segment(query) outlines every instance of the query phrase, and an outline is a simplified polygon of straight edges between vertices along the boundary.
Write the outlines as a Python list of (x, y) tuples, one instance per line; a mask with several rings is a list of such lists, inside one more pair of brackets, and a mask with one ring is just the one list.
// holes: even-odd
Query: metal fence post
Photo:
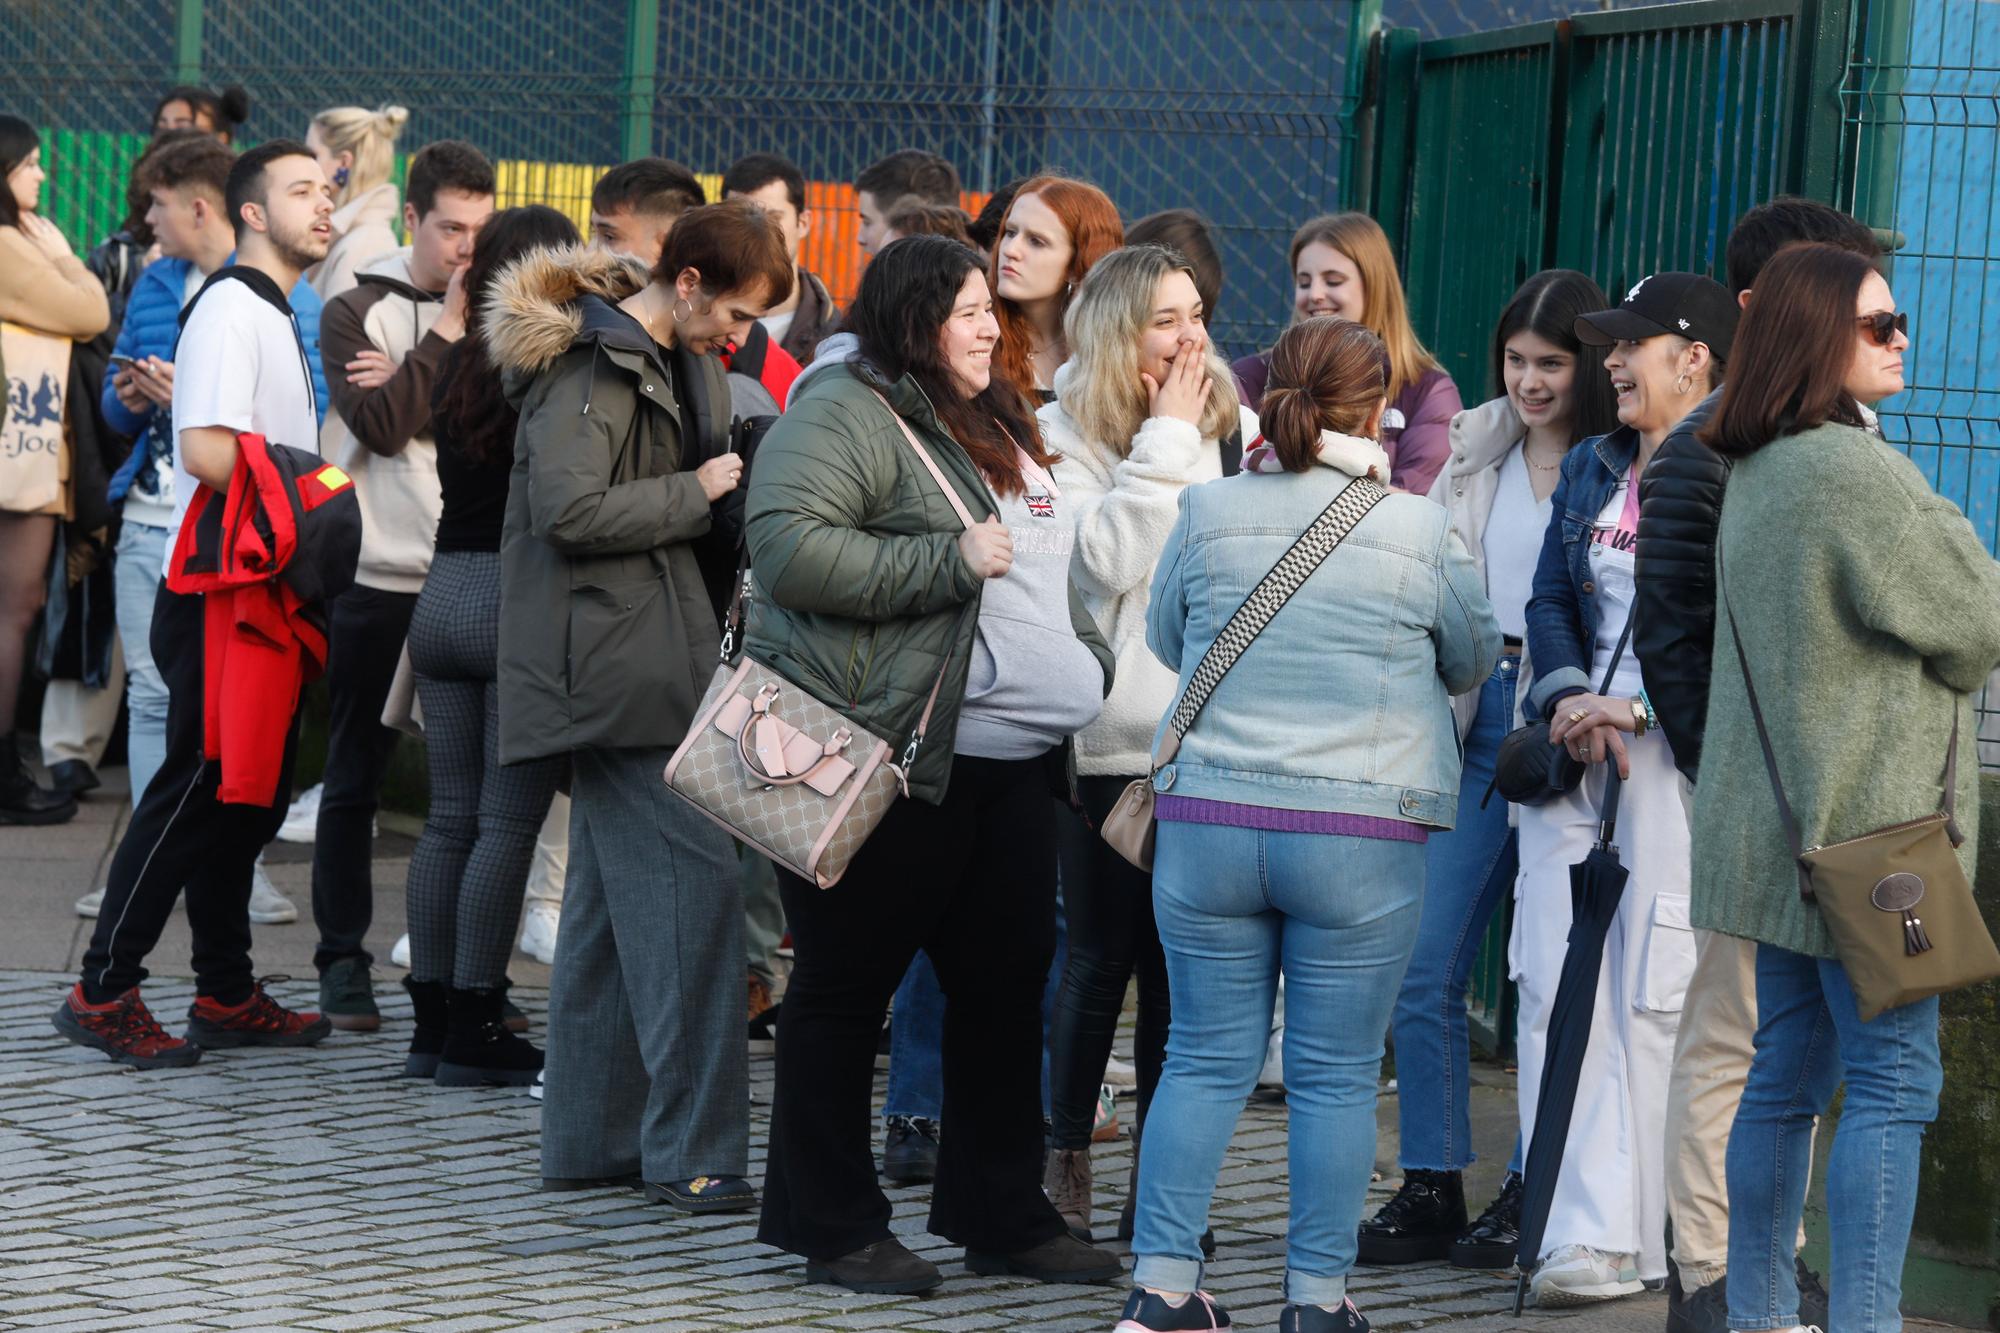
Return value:
[(198, 85), (202, 80), (202, 56), (204, 21), (204, 0), (178, 0), (175, 21), (175, 45), (176, 83), (186, 85)]
[(626, 103), (621, 122), (621, 160), (627, 161), (652, 154), (659, 38), (659, 11), (662, 0), (628, 0), (626, 57), (625, 62)]
[(1857, 38), (1870, 6), (1870, 0), (1803, 0), (1796, 32), (1802, 50), (1795, 65), (1794, 112), (1796, 118), (1791, 167), (1793, 189), (1812, 198), (1834, 203), (1854, 161), (1854, 136), (1849, 134), (1841, 96), (1850, 64), (1856, 54)]
[(1348, 33), (1341, 161), (1341, 204), (1344, 209), (1366, 211), (1372, 207), (1375, 170), (1376, 133), (1379, 104), (1373, 93), (1381, 20), (1382, 0), (1355, 0)]

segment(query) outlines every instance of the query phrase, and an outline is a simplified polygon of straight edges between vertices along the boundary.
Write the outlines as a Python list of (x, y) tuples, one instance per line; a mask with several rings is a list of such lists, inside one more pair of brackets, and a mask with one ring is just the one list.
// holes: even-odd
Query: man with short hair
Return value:
[(794, 287), (760, 321), (772, 340), (802, 367), (809, 364), (820, 341), (837, 331), (842, 317), (823, 281), (800, 263), (802, 244), (811, 229), (813, 216), (807, 205), (803, 173), (790, 161), (773, 153), (753, 153), (737, 160), (722, 177), (723, 198), (745, 198), (764, 208), (778, 223), (795, 270)]
[[(165, 757), (169, 708), (168, 689), (150, 648), (151, 626), (176, 506), (171, 408), (180, 312), (212, 274), (232, 262), (237, 241), (223, 201), (236, 153), (211, 136), (199, 135), (159, 150), (147, 163), (148, 223), (162, 254), (135, 282), (113, 353), (126, 361), (105, 383), (101, 403), (108, 424), (137, 443), (110, 483), (108, 497), (122, 514), (113, 567), (115, 614), (127, 664), (128, 758), (131, 794), (135, 807)], [(303, 278), (288, 293), (313, 373), (315, 403), (323, 415), (326, 395), (319, 348), (320, 298)], [(271, 884), (260, 859), (253, 867), (249, 915), (253, 924), (284, 924), (298, 919), (297, 907)], [(76, 912), (86, 918), (97, 917), (106, 891), (101, 886), (77, 901)]]
[(686, 166), (660, 157), (644, 157), (612, 167), (593, 187), (590, 212), (590, 240), (610, 251), (639, 259), (650, 270), (658, 260), (675, 220), (685, 211), (708, 202), (703, 186)]
[[(1728, 1333), (1726, 1286), (1728, 1227), (1726, 1156), (1729, 1134), (1751, 1065), (1758, 1019), (1754, 942), (1698, 929), (1695, 933), (1696, 960), (1683, 1003), (1666, 1111), (1667, 1203), (1671, 1240), (1668, 1333)], [(1719, 388), (1671, 430), (1641, 481), (1632, 648), (1640, 663), (1647, 699), (1673, 750), (1686, 799), (1697, 776), (1707, 711), (1716, 621), (1715, 540), (1731, 463), (1698, 439), (1725, 392)], [(1764, 265), (1788, 244), (1826, 242), (1879, 261), (1881, 246), (1868, 226), (1818, 201), (1787, 195), (1757, 206), (1737, 221), (1726, 247), (1727, 278), (1740, 306), (1747, 306)], [(1799, 1261), (1800, 1318), (1807, 1326), (1827, 1325), (1824, 1285)]]
[[(138, 1068), (192, 1065), (204, 1048), (313, 1045), (331, 1028), (318, 1013), (287, 1011), (267, 994), (251, 966), (248, 906), (253, 862), (283, 819), (298, 731), (297, 692), (228, 699), (232, 715), (284, 739), (268, 805), (222, 800), (223, 765), (207, 758), (205, 679), (207, 595), (178, 593), (161, 586), (150, 630), (154, 657), (170, 694), (164, 762), (139, 799), (112, 863), (106, 897), (77, 982), (53, 1019), (63, 1036)], [(199, 485), (226, 493), (239, 463), (239, 433), (310, 451), (317, 445), (318, 417), (311, 365), (286, 293), (295, 288), (304, 269), (325, 257), (331, 240), (332, 191), (311, 152), (301, 144), (280, 139), (245, 152), (232, 166), (224, 190), (225, 212), (234, 228), (238, 261), (210, 276), (186, 313), (175, 355), (171, 401), (174, 505), (167, 528), (170, 553)], [(184, 1039), (168, 1035), (139, 996), (145, 963), (184, 888), (192, 933), (196, 996)]]
[(871, 256), (888, 243), (889, 213), (908, 196), (935, 205), (959, 206), (962, 187), (958, 173), (950, 163), (935, 153), (913, 148), (900, 150), (870, 165), (855, 180), (859, 227), (857, 241), (862, 251)]
[(373, 830), (380, 789), (398, 735), (381, 721), (432, 555), (441, 501), (435, 446), (430, 436), (431, 394), (446, 353), (466, 332), (462, 277), (480, 229), (494, 210), (495, 176), (491, 163), (471, 144), (447, 139), (420, 149), (409, 162), (403, 223), (410, 243), (369, 263), (325, 311), (322, 340), (334, 399), (320, 449), (353, 479), (363, 518), (363, 542), (354, 585), (330, 603), (330, 654), (326, 675), (330, 714), (327, 761), (314, 841), (312, 893), (321, 1010), (338, 1030), (374, 1031), (381, 1027), (364, 940), (372, 921)]

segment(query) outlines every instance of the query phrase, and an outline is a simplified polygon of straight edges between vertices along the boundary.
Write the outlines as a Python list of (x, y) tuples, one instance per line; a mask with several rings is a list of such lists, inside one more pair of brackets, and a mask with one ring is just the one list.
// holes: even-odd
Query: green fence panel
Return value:
[(1429, 338), (1468, 403), (1477, 402), (1488, 387), (1486, 339), (1495, 308), (1465, 301), (1466, 292), (1508, 292), (1544, 266), (1550, 190), (1548, 111), (1562, 54), (1557, 23), (1548, 23), (1501, 33), (1426, 42), (1420, 54), (1414, 154), (1424, 185), (1411, 194), (1405, 223), (1406, 285), (1414, 323)]

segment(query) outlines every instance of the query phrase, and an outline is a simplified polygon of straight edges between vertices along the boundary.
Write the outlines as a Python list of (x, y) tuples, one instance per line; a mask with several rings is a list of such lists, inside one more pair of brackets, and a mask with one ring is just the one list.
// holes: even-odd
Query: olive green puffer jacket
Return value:
[[(947, 434), (922, 389), (909, 377), (888, 385), (862, 362), (816, 368), (756, 452), (744, 520), (756, 592), (747, 622), (745, 650), (900, 750), (911, 735), (944, 659), (950, 659), (928, 731), (908, 778), (910, 794), (937, 804), (948, 786), (956, 727), (976, 631), (981, 582), (958, 553), (961, 523), (934, 480), (905, 443), (889, 408), (909, 422), (976, 521), (996, 512), (996, 503), (974, 463)], [(1102, 664), (1108, 693), (1114, 658), (1071, 583), (1071, 626)]]

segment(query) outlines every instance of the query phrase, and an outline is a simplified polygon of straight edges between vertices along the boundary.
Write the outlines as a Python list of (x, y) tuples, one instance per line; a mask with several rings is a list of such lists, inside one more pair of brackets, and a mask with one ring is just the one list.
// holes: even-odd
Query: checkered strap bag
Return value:
[(1356, 477), (1329, 504), (1246, 598), (1202, 657), (1170, 715), (1170, 723), (1153, 754), (1153, 774), (1133, 781), (1103, 822), (1101, 834), (1105, 841), (1135, 866), (1150, 871), (1156, 830), (1154, 776), (1174, 758), (1181, 742), (1217, 686), (1260, 633), (1376, 504), (1387, 496), (1387, 490), (1369, 477)]

